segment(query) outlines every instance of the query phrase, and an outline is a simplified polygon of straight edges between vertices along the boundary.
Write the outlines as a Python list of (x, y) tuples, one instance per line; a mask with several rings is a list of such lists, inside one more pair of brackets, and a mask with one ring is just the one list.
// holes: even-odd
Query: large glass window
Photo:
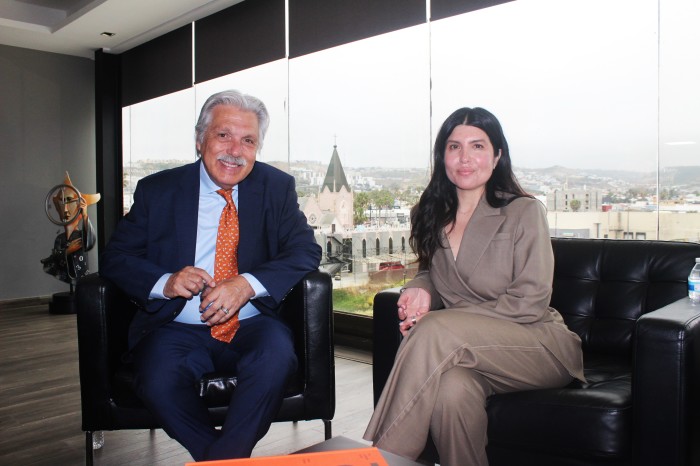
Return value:
[[(645, 232), (649, 238), (656, 238), (656, 210), (654, 204), (657, 168), (658, 108), (658, 6), (655, 0), (617, 0), (605, 2), (546, 0), (521, 0), (431, 23), (434, 126), (458, 105), (486, 107), (501, 120), (509, 142), (514, 169), (525, 189), (539, 197), (547, 206), (551, 232), (555, 236), (623, 238), (632, 237), (631, 227)], [(632, 216), (640, 223), (627, 226), (631, 212), (645, 214)]]
[(667, 1), (661, 0), (659, 14), (660, 34), (659, 49), (659, 156), (658, 199), (659, 211), (658, 234), (660, 239), (669, 240), (700, 242), (700, 119), (698, 112), (700, 105), (700, 61), (700, 30), (696, 26), (700, 20), (700, 2), (689, 0)]
[(123, 136), (124, 209), (127, 213), (133, 201), (133, 192), (139, 180), (150, 173), (196, 161), (195, 136), (194, 129), (199, 112), (206, 99), (215, 92), (226, 89), (237, 89), (262, 99), (268, 108), (271, 124), (258, 160), (286, 160), (288, 151), (287, 128), (287, 60), (279, 60), (267, 64), (201, 83), (189, 89), (126, 107), (122, 110)]
[(194, 89), (188, 89), (126, 107), (122, 111), (123, 171), (123, 203), (125, 214), (129, 210), (133, 202), (133, 192), (138, 181), (148, 174), (195, 161), (194, 128), (196, 117), (194, 111)]
[[(208, 97), (217, 92), (228, 89), (235, 89), (258, 98), (264, 102), (270, 115), (270, 124), (261, 151), (256, 159), (264, 162), (277, 161), (286, 161), (288, 156), (288, 121), (287, 114), (288, 110), (287, 73), (287, 59), (279, 60), (198, 84), (195, 86), (196, 94), (196, 105), (194, 109), (195, 118), (198, 117), (200, 109)], [(193, 126), (191, 135), (195, 135)], [(194, 144), (194, 136), (191, 143)]]
[[(371, 296), (381, 289), (402, 284), (406, 276), (406, 269), (415, 269), (411, 255), (394, 252), (392, 245), (408, 235), (408, 224), (399, 222), (396, 213), (411, 207), (401, 201), (407, 190), (425, 185), (430, 159), (430, 123), (428, 29), (424, 24), (322, 51), (290, 60), (290, 167), (304, 189), (302, 194), (323, 211), (333, 213), (314, 225), (321, 244), (331, 237), (335, 245), (345, 242), (346, 247), (334, 249), (324, 257), (323, 266), (335, 276), (334, 306), (338, 310), (371, 313)], [(394, 264), (394, 270), (387, 267), (388, 263)], [(376, 246), (367, 249), (367, 243)]]
[(262, 98), (273, 119), (259, 159), (295, 175), (301, 205), (324, 251), (323, 267), (334, 275), (336, 309), (369, 313), (375, 289), (403, 283), (416, 272), (409, 243), (409, 208), (416, 202), (430, 175), (432, 139), (443, 120), (459, 106), (482, 106), (500, 118), (510, 144), (514, 167), (523, 187), (547, 204), (551, 235), (567, 237), (700, 241), (700, 122), (696, 111), (700, 106), (700, 56), (696, 47), (700, 42), (700, 4), (692, 0), (518, 0), (365, 39), (291, 59), (284, 59), (202, 83), (191, 89), (124, 108), (125, 206), (129, 207), (135, 182), (149, 172), (194, 160), (194, 121), (205, 98), (221, 89), (236, 88)]

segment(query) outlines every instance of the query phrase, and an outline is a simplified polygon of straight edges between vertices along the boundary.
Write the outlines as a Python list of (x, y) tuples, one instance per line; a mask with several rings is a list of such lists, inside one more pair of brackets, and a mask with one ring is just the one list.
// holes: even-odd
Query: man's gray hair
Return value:
[(257, 152), (261, 150), (266, 132), (269, 126), (269, 114), (263, 102), (259, 98), (244, 94), (236, 90), (227, 90), (212, 95), (207, 99), (202, 108), (195, 129), (197, 145), (202, 145), (212, 120), (213, 109), (219, 105), (227, 105), (239, 108), (240, 110), (252, 112), (257, 116), (259, 129)]

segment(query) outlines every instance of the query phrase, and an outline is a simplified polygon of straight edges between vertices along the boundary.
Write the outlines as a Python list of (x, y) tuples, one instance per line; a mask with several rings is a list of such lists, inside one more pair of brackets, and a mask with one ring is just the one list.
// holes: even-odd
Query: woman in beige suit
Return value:
[(437, 447), (443, 466), (486, 465), (487, 424), (486, 401), (488, 395), (513, 391), (565, 386), (574, 378), (584, 380), (580, 338), (566, 327), (559, 313), (549, 306), (554, 263), (545, 212), (541, 203), (523, 191), (513, 174), (508, 147), (500, 123), (490, 112), (479, 108), (462, 108), (450, 115), (439, 130), (434, 147), (434, 171), (428, 186), (411, 213), (412, 228), (410, 242), (419, 262), (419, 273), (402, 290), (397, 306), (401, 332), (404, 336), (391, 373), (364, 437), (380, 448), (414, 459), (421, 453), (430, 434)]

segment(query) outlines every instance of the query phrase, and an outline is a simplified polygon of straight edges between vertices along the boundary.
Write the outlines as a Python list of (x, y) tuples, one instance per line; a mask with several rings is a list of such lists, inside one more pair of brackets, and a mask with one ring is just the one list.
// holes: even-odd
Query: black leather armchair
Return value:
[[(86, 464), (91, 465), (93, 460), (92, 441), (94, 432), (127, 429), (151, 429), (160, 427), (133, 392), (133, 375), (131, 366), (122, 362), (122, 357), (127, 348), (127, 330), (132, 316), (138, 309), (115, 285), (95, 273), (80, 280), (76, 288), (79, 356), (82, 414), (82, 428), (86, 433)], [(335, 378), (332, 303), (332, 285), (330, 275), (319, 270), (308, 274), (285, 298), (280, 313), (293, 330), (299, 365), (296, 377), (290, 384), (276, 421), (322, 420), (325, 427), (325, 439), (331, 438), (331, 422), (335, 409)], [(202, 383), (208, 388), (203, 395), (210, 408), (210, 414), (214, 423), (221, 425), (225, 417), (228, 403), (227, 391), (235, 389), (234, 374), (210, 374)], [(219, 383), (222, 375), (232, 382), (227, 385)]]
[[(687, 297), (687, 278), (696, 257), (700, 257), (700, 244), (654, 241), (574, 239), (552, 238), (555, 260), (552, 305), (561, 312), (569, 328), (581, 335), (587, 384), (576, 381), (561, 389), (539, 390), (491, 396), (488, 401), (488, 456), (491, 466), (644, 465), (700, 465), (700, 305), (693, 305)], [(374, 302), (374, 387), (375, 405), (385, 384), (401, 339), (396, 312), (398, 288), (377, 293)], [(421, 458), (440, 462), (430, 439)]]

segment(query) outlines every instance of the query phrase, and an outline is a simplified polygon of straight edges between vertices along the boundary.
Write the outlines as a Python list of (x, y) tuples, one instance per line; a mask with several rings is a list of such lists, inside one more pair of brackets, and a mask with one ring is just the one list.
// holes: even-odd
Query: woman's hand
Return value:
[(398, 317), (401, 321), (399, 327), (401, 334), (406, 337), (408, 332), (422, 317), (428, 313), (430, 309), (431, 297), (429, 292), (421, 288), (406, 288), (401, 294), (397, 303), (398, 311)]

